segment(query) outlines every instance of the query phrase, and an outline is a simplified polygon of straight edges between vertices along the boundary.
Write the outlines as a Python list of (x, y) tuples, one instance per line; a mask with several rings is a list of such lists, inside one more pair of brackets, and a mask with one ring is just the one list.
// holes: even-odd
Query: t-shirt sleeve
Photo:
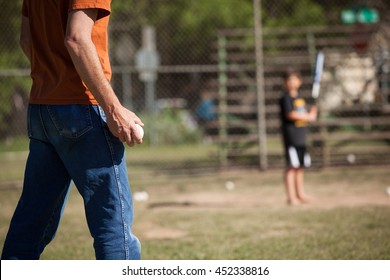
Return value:
[(70, 0), (69, 9), (69, 11), (84, 9), (99, 9), (98, 16), (97, 20), (98, 19), (108, 16), (111, 12), (111, 6), (110, 8), (111, 0)]
[(283, 113), (284, 114), (289, 113), (294, 110), (293, 109), (293, 108), (291, 100), (291, 99), (286, 95), (282, 97), (281, 102), (281, 109)]
[(24, 17), (28, 17), (29, 15), (27, 4), (27, 0), (25, 0), (23, 1), (22, 10), (22, 14)]

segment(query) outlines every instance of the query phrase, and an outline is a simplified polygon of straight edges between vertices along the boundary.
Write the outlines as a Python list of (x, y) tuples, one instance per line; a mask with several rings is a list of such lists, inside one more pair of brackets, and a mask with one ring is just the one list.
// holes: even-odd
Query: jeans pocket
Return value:
[(51, 119), (59, 134), (64, 137), (72, 139), (76, 139), (91, 130), (93, 127), (91, 116), (90, 107), (89, 105), (48, 105), (47, 109)]

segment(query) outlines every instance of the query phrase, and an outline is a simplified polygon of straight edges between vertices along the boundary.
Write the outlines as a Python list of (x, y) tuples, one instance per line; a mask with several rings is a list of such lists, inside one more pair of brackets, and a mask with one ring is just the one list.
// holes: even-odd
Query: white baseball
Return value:
[(225, 188), (229, 191), (233, 191), (235, 188), (235, 183), (232, 181), (226, 181), (225, 184)]
[(147, 201), (149, 198), (149, 194), (145, 191), (141, 191), (143, 192), (135, 192), (133, 195), (134, 200), (137, 201)]
[(348, 154), (347, 159), (348, 163), (352, 164), (355, 163), (356, 159), (356, 156), (353, 154)]
[(138, 132), (141, 137), (141, 140), (143, 138), (144, 134), (144, 130), (141, 125), (137, 124), (134, 125), (137, 127)]

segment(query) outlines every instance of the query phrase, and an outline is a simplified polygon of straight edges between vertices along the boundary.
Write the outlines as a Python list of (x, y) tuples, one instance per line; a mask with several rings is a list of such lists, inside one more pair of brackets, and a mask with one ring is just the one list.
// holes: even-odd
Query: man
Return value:
[(110, 12), (110, 0), (24, 0), (23, 5), (20, 44), (31, 64), (31, 76), (33, 81), (28, 108), (28, 133), (30, 140), (30, 150), (26, 166), (23, 191), (11, 222), (2, 253), (2, 259), (38, 259), (48, 243), (53, 239), (59, 223), (72, 179), (83, 198), (88, 226), (94, 241), (95, 255), (97, 259), (140, 259), (140, 245), (138, 239), (132, 234), (133, 212), (132, 199), (127, 175), (124, 142), (131, 146), (143, 142), (134, 124), (143, 125), (142, 121), (132, 112), (122, 106), (109, 83), (111, 72), (108, 55), (107, 30)]

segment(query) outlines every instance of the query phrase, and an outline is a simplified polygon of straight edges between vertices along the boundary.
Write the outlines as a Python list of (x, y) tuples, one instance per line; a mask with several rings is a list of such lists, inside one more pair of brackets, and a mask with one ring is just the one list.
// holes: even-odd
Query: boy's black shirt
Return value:
[(280, 113), (281, 125), (284, 143), (285, 146), (303, 147), (306, 145), (307, 121), (292, 121), (288, 119), (286, 115), (290, 112), (295, 111), (299, 113), (307, 113), (305, 100), (298, 95), (297, 97), (291, 97), (286, 91), (280, 99)]

